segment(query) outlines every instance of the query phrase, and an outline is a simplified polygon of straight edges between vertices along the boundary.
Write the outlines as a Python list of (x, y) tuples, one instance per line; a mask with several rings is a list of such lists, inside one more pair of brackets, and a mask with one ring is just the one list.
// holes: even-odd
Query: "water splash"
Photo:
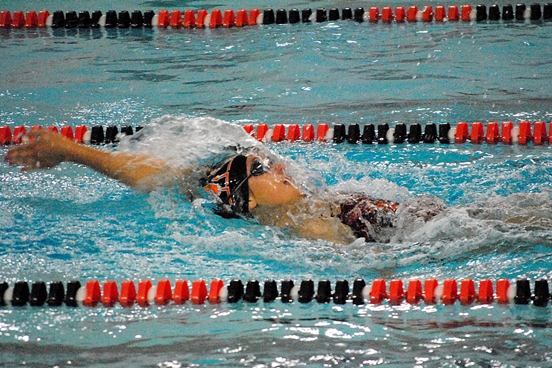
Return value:
[(245, 149), (253, 147), (262, 147), (262, 144), (247, 134), (240, 125), (209, 117), (188, 118), (169, 115), (166, 115), (149, 123), (135, 135), (123, 138), (119, 146), (119, 150), (131, 150), (149, 154), (166, 160), (177, 167), (187, 167), (201, 165), (224, 153), (228, 154), (229, 150), (238, 147)]

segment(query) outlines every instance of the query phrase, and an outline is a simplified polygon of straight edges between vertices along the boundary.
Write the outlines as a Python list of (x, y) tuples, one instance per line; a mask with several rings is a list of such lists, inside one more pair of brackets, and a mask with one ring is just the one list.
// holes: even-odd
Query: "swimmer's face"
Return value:
[(276, 206), (288, 203), (301, 197), (302, 193), (295, 185), (292, 178), (285, 173), (285, 165), (281, 163), (273, 164), (255, 155), (249, 155), (246, 162), (249, 178), (250, 202), (249, 206), (250, 210), (258, 205), (267, 206)]

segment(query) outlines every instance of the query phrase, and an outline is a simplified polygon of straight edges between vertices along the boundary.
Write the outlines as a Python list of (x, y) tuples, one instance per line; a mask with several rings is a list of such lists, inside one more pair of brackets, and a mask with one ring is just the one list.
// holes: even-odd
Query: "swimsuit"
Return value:
[(343, 224), (347, 225), (352, 229), (355, 236), (359, 238), (364, 238), (368, 242), (376, 242), (375, 236), (384, 228), (390, 228), (394, 227), (398, 203), (381, 199), (375, 199), (369, 196), (360, 193), (356, 193), (349, 196), (345, 201), (340, 204), (341, 213), (339, 214), (339, 218)]

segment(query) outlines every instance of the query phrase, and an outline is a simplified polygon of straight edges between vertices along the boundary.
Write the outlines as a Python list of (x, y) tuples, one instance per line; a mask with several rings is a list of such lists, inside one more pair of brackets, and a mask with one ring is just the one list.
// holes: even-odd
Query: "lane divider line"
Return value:
[(95, 307), (100, 304), (107, 308), (113, 307), (118, 303), (123, 307), (131, 307), (135, 304), (141, 307), (175, 305), (180, 305), (189, 302), (193, 304), (246, 303), (256, 303), (261, 300), (266, 303), (274, 302), (307, 304), (312, 302), (342, 304), (350, 303), (357, 305), (389, 303), (391, 305), (400, 305), (404, 303), (415, 305), (423, 302), (427, 305), (441, 304), (452, 305), (459, 303), (463, 305), (499, 303), (497, 304), (533, 305), (537, 307), (546, 307), (551, 299), (548, 282), (545, 278), (534, 281), (532, 290), (530, 280), (526, 279), (509, 280), (499, 279), (494, 282), (489, 279), (483, 279), (477, 283), (471, 279), (446, 279), (441, 282), (435, 279), (420, 280), (414, 279), (408, 281), (406, 288), (402, 280), (398, 279), (387, 281), (383, 279), (375, 279), (368, 285), (363, 278), (354, 279), (351, 291), (348, 280), (336, 280), (334, 290), (329, 280), (319, 280), (316, 289), (313, 279), (303, 279), (298, 286), (291, 280), (280, 280), (280, 292), (278, 292), (278, 282), (270, 279), (265, 281), (262, 293), (259, 281), (251, 280), (244, 285), (240, 279), (232, 279), (226, 284), (220, 279), (213, 279), (208, 290), (206, 281), (201, 279), (192, 281), (190, 288), (187, 280), (177, 280), (173, 287), (169, 279), (158, 280), (156, 284), (149, 280), (139, 281), (137, 290), (134, 281), (126, 280), (119, 285), (113, 280), (105, 281), (102, 289), (98, 280), (89, 280), (83, 285), (77, 280), (68, 281), (65, 288), (61, 281), (49, 282), (48, 289), (44, 281), (32, 282), (30, 289), (27, 281), (17, 281), (12, 287), (6, 282), (0, 283), (0, 306), (24, 307), (28, 304), (34, 307), (44, 306), (57, 307), (64, 305), (71, 307), (83, 306)]
[(239, 27), (260, 25), (307, 23), (346, 20), (352, 20), (357, 22), (382, 23), (451, 22), (481, 22), (485, 21), (522, 22), (552, 21), (552, 3), (547, 3), (542, 6), (538, 3), (533, 3), (528, 7), (521, 2), (514, 6), (510, 4), (500, 7), (496, 4), (488, 6), (481, 4), (474, 6), (467, 4), (461, 6), (451, 5), (446, 8), (442, 5), (417, 7), (411, 6), (407, 8), (400, 6), (394, 9), (387, 6), (381, 8), (373, 7), (366, 9), (362, 7), (351, 8), (347, 7), (341, 9), (320, 7), (314, 10), (307, 8), (301, 10), (294, 8), (289, 10), (281, 9), (249, 10), (241, 9), (236, 12), (230, 9), (223, 10), (215, 9), (210, 12), (204, 9), (196, 10), (160, 10), (157, 14), (152, 10), (145, 11), (135, 10), (131, 12), (125, 10), (118, 12), (109, 9), (104, 15), (101, 11), (66, 11), (57, 10), (52, 13), (46, 10), (25, 12), (18, 10), (12, 13), (8, 10), (0, 10), (0, 28), (40, 28), (49, 27), (57, 29), (62, 28), (72, 29), (77, 28), (151, 28), (155, 27), (176, 29), (185, 28), (198, 28)]
[[(276, 124), (270, 127), (266, 124), (247, 124), (243, 126), (244, 130), (259, 141), (267, 143), (288, 142), (306, 143), (315, 142), (331, 142), (337, 144), (346, 142), (352, 144), (401, 144), (405, 143), (414, 144), (422, 143), (461, 144), (465, 143), (494, 145), (500, 143), (508, 145), (516, 144), (526, 146), (530, 144), (534, 146), (548, 145), (552, 140), (552, 123), (521, 121), (515, 125), (510, 121), (500, 123), (496, 122), (489, 122), (485, 125), (481, 122), (460, 122), (453, 126), (449, 123), (428, 123), (423, 127), (418, 123), (414, 123), (409, 126), (403, 123), (396, 123), (392, 128), (386, 123), (376, 125), (372, 124), (335, 124), (331, 125), (323, 123), (317, 125), (307, 124), (301, 126), (297, 124)], [(40, 126), (27, 127), (23, 126), (16, 126), (12, 128), (5, 126), (0, 127), (0, 145), (20, 144), (28, 131), (41, 130), (45, 129), (79, 143), (97, 145), (118, 143), (122, 136), (132, 135), (142, 129), (142, 127), (122, 126), (94, 126), (89, 128), (84, 125), (74, 127), (66, 126), (59, 128), (55, 126), (44, 127)]]

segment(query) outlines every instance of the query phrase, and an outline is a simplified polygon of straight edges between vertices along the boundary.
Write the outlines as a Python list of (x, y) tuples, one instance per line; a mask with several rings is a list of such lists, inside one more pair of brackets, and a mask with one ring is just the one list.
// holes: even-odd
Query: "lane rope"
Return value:
[(135, 10), (131, 12), (125, 10), (118, 12), (109, 9), (105, 14), (100, 11), (66, 11), (57, 10), (52, 13), (46, 10), (38, 11), (14, 11), (4, 10), (0, 12), (0, 28), (41, 28), (50, 27), (56, 29), (65, 28), (69, 29), (78, 28), (151, 28), (155, 27), (176, 29), (183, 28), (197, 28), (238, 27), (275, 24), (320, 23), (329, 21), (350, 20), (358, 22), (382, 23), (451, 22), (463, 22), (504, 21), (531, 22), (552, 21), (552, 3), (547, 3), (542, 6), (538, 3), (534, 3), (529, 6), (519, 3), (514, 6), (508, 3), (501, 8), (497, 5), (486, 6), (481, 4), (474, 6), (466, 4), (461, 6), (451, 5), (447, 7), (441, 5), (420, 7), (412, 6), (407, 8), (400, 6), (395, 8), (389, 7), (371, 7), (367, 9), (360, 7), (353, 8), (347, 7), (341, 9), (320, 7), (316, 9), (306, 8), (301, 10), (294, 8), (288, 11), (284, 9), (247, 10), (241, 9), (237, 11), (215, 9), (210, 12), (206, 10), (160, 10), (157, 14), (152, 10), (145, 11)]
[(391, 305), (411, 304), (442, 305), (454, 305), (491, 304), (530, 305), (546, 308), (551, 298), (547, 279), (536, 280), (532, 289), (530, 280), (524, 279), (511, 280), (499, 279), (494, 282), (489, 279), (483, 279), (477, 282), (471, 279), (456, 280), (447, 279), (440, 282), (435, 279), (412, 279), (406, 284), (400, 279), (389, 280), (375, 279), (369, 285), (362, 277), (353, 280), (352, 289), (346, 279), (336, 280), (333, 290), (330, 280), (319, 280), (316, 288), (313, 280), (305, 279), (296, 285), (293, 280), (265, 280), (262, 293), (259, 281), (251, 280), (244, 285), (240, 279), (233, 279), (226, 284), (220, 279), (211, 280), (209, 289), (205, 280), (199, 279), (189, 283), (185, 280), (177, 280), (173, 287), (169, 279), (158, 280), (156, 284), (150, 280), (139, 281), (137, 285), (131, 280), (122, 281), (120, 285), (113, 281), (105, 281), (102, 288), (98, 280), (90, 280), (83, 284), (76, 280), (68, 281), (65, 286), (61, 281), (50, 282), (48, 286), (42, 281), (35, 282), (17, 281), (12, 287), (6, 282), (0, 283), (0, 306), (22, 307), (28, 305), (35, 307), (46, 306), (54, 307), (64, 305), (72, 307), (82, 306), (95, 307), (99, 305), (106, 307), (114, 307), (117, 303), (122, 307), (162, 305), (179, 305), (189, 302), (193, 304), (204, 304), (235, 303), (239, 302), (254, 303), (261, 301), (268, 303), (279, 301), (283, 303), (325, 303), (362, 305), (387, 303)]
[[(302, 125), (296, 124), (276, 124), (270, 127), (266, 124), (247, 124), (242, 127), (246, 132), (260, 141), (268, 143), (273, 142), (332, 142), (338, 144), (346, 142), (352, 144), (401, 144), (405, 143), (414, 144), (422, 143), (431, 144), (437, 143), (446, 144), (454, 143), (459, 144), (467, 143), (478, 144), (511, 144), (539, 146), (548, 145), (552, 140), (552, 123), (520, 121), (517, 125), (510, 121), (500, 123), (496, 122), (489, 122), (485, 124), (481, 122), (460, 122), (453, 126), (449, 123), (428, 123), (423, 127), (418, 123), (414, 123), (409, 126), (403, 123), (397, 123), (391, 127), (386, 123), (376, 125), (372, 124), (335, 124), (331, 125), (323, 123), (317, 125), (309, 124)], [(33, 127), (17, 126), (12, 129), (9, 125), (0, 127), (0, 145), (20, 144), (28, 131), (45, 129), (80, 143), (96, 145), (117, 143), (123, 135), (131, 135), (140, 130), (141, 126), (133, 127), (129, 125), (119, 127), (112, 125), (106, 127), (102, 126), (94, 126), (90, 128), (83, 125), (74, 127), (70, 126), (49, 126), (45, 128), (38, 125)]]

